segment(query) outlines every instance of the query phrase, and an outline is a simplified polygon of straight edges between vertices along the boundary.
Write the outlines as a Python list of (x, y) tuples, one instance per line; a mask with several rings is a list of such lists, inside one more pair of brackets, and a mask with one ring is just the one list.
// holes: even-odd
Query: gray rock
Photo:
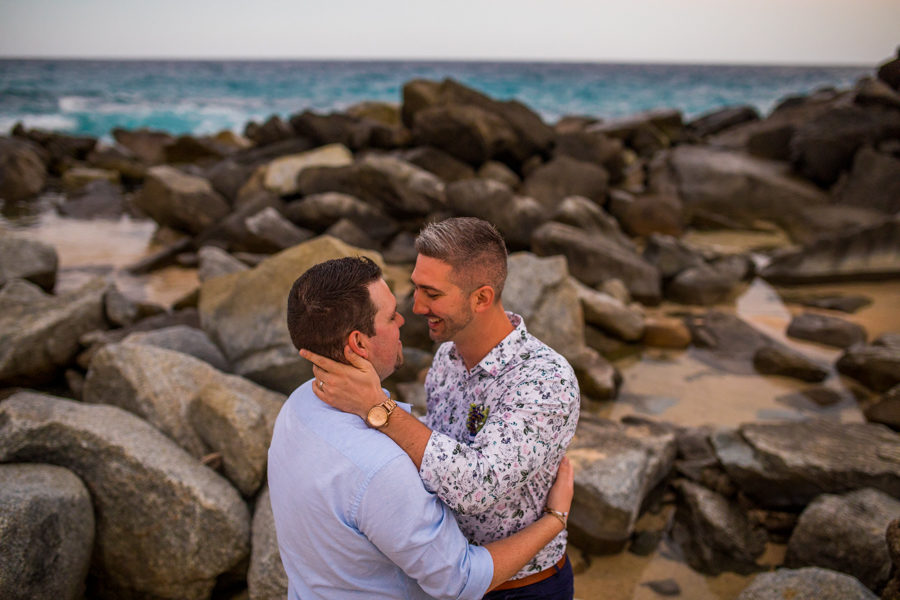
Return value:
[(770, 282), (781, 284), (798, 284), (846, 281), (870, 281), (900, 276), (900, 218), (895, 217), (875, 226), (849, 232), (842, 235), (818, 240), (800, 249), (777, 255), (762, 269), (761, 275)]
[(197, 234), (226, 216), (230, 211), (229, 205), (221, 195), (214, 190), (210, 182), (204, 178), (188, 174), (169, 166), (157, 166), (149, 169), (141, 192), (134, 197), (134, 204), (159, 224), (190, 233)]
[(804, 212), (810, 208), (828, 205), (828, 195), (813, 185), (792, 175), (787, 165), (713, 148), (697, 146), (680, 146), (670, 151), (667, 162), (678, 183), (678, 189), (687, 219), (694, 220), (707, 215), (723, 215), (744, 226), (752, 226), (759, 218), (778, 224), (795, 238), (806, 237), (809, 225)]
[(296, 278), (312, 265), (329, 259), (363, 254), (370, 257), (383, 267), (383, 261), (377, 253), (352, 247), (329, 236), (321, 236), (268, 258), (251, 270), (208, 280), (201, 285), (198, 307), (203, 328), (213, 341), (223, 352), (236, 373), (271, 389), (288, 394), (312, 376), (310, 363), (300, 358), (290, 339), (285, 323), (287, 294)]
[(52, 292), (56, 282), (58, 266), (58, 257), (55, 248), (51, 245), (16, 234), (4, 228), (0, 228), (0, 286), (13, 279), (25, 279), (38, 285), (48, 292)]
[(799, 173), (825, 187), (834, 183), (842, 171), (849, 168), (858, 149), (865, 144), (875, 144), (883, 139), (895, 137), (900, 130), (900, 114), (891, 109), (873, 106), (865, 107), (852, 106), (836, 106), (812, 118), (799, 126), (791, 141), (791, 162)]
[(643, 252), (643, 257), (651, 264), (658, 268), (663, 279), (669, 279), (689, 268), (702, 266), (706, 262), (703, 253), (671, 235), (653, 234), (648, 239)]
[(534, 253), (540, 256), (548, 256), (560, 254), (566, 257), (569, 269), (573, 276), (589, 286), (594, 286), (609, 278), (616, 278), (623, 281), (634, 298), (644, 303), (657, 304), (661, 297), (659, 272), (632, 249), (622, 246), (608, 237), (592, 235), (580, 229), (559, 223), (549, 222), (539, 227), (532, 236), (532, 248)]
[(222, 373), (204, 362), (182, 353), (137, 343), (122, 343), (106, 345), (93, 356), (82, 393), (86, 402), (115, 405), (139, 416), (167, 435), (194, 457), (199, 459), (214, 451), (222, 454), (224, 473), (244, 495), (252, 495), (259, 488), (265, 475), (266, 453), (275, 419), (284, 399), (281, 395), (263, 388), (239, 377)]
[(267, 485), (257, 497), (252, 524), (251, 553), (250, 567), (247, 573), (249, 600), (282, 600), (287, 597), (288, 581), (280, 556), (276, 535), (274, 519)]
[(609, 237), (624, 247), (629, 248), (634, 248), (634, 244), (629, 237), (624, 234), (617, 220), (604, 211), (602, 207), (595, 202), (583, 196), (570, 196), (563, 199), (551, 216), (553, 220), (582, 229), (593, 234)]
[(557, 134), (556, 143), (553, 149), (554, 156), (567, 156), (576, 160), (601, 165), (609, 173), (611, 182), (621, 181), (626, 160), (622, 141), (608, 136), (600, 132), (592, 132), (580, 130), (561, 133)]
[(846, 348), (866, 341), (866, 332), (863, 327), (855, 323), (836, 317), (814, 313), (804, 313), (793, 317), (786, 331), (787, 335), (799, 339), (807, 340), (841, 348)]
[(770, 375), (780, 375), (810, 382), (819, 382), (827, 378), (828, 370), (800, 353), (784, 346), (772, 345), (767, 345), (758, 348), (753, 357), (753, 365), (759, 373)]
[(424, 216), (442, 207), (444, 203), (444, 183), (433, 174), (412, 164), (394, 157), (370, 155), (351, 165), (343, 167), (311, 167), (303, 170), (298, 177), (299, 192), (304, 196), (329, 192), (341, 192), (358, 198), (392, 217), (403, 218)]
[(623, 190), (615, 190), (611, 193), (607, 209), (621, 224), (622, 229), (632, 236), (646, 237), (655, 234), (661, 234), (675, 236), (680, 236), (685, 228), (685, 219), (683, 207), (683, 203), (674, 191), (663, 193), (659, 192), (633, 195)]
[(872, 304), (872, 300), (866, 296), (858, 295), (848, 295), (824, 293), (781, 293), (782, 299), (786, 302), (795, 303), (806, 306), (849, 313), (854, 313), (863, 308)]
[(249, 216), (245, 220), (246, 229), (250, 232), (255, 239), (255, 246), (262, 247), (264, 251), (277, 252), (304, 242), (313, 237), (313, 232), (299, 228), (284, 217), (272, 206), (264, 208), (258, 212)]
[(414, 142), (418, 145), (429, 145), (440, 149), (460, 160), (470, 164), (480, 164), (493, 158), (508, 154), (516, 141), (516, 135), (511, 126), (500, 117), (478, 106), (454, 104), (428, 107), (416, 113), (411, 127)]
[(174, 325), (148, 331), (136, 331), (126, 336), (122, 341), (152, 346), (178, 352), (192, 356), (205, 362), (219, 371), (230, 372), (230, 366), (224, 355), (203, 330), (187, 325)]
[(138, 305), (126, 296), (113, 284), (106, 292), (104, 296), (104, 313), (108, 321), (112, 324), (119, 327), (125, 327), (134, 323), (137, 319), (139, 315), (139, 309)]
[(564, 156), (560, 156), (537, 168), (526, 177), (522, 189), (523, 193), (534, 198), (548, 211), (553, 211), (564, 198), (571, 196), (584, 196), (601, 205), (605, 203), (608, 186), (609, 176), (603, 167)]
[(869, 590), (854, 577), (826, 569), (811, 567), (799, 569), (779, 569), (774, 572), (759, 574), (740, 594), (736, 600), (783, 600), (787, 598), (794, 600), (878, 600), (878, 597)]
[(866, 419), (870, 422), (883, 424), (888, 426), (895, 430), (900, 430), (900, 384), (893, 387), (884, 394), (873, 403), (867, 406), (864, 411)]
[(657, 109), (634, 114), (615, 119), (606, 120), (588, 127), (587, 132), (599, 132), (623, 141), (643, 156), (648, 156), (656, 151), (667, 147), (682, 136), (684, 127), (681, 113), (673, 109)]
[(0, 138), (0, 198), (11, 202), (31, 198), (40, 192), (45, 186), (47, 177), (47, 171), (42, 152), (38, 147), (22, 140), (6, 138)]
[(289, 139), (296, 135), (292, 127), (286, 123), (277, 115), (271, 115), (264, 123), (260, 124), (252, 121), (247, 123), (244, 129), (244, 136), (259, 146), (270, 144)]
[(762, 506), (772, 508), (804, 506), (821, 493), (838, 493), (870, 486), (894, 496), (900, 495), (900, 436), (881, 425), (862, 423), (838, 423), (822, 420), (800, 422), (743, 424), (738, 430), (718, 432), (711, 437), (718, 458), (727, 473), (740, 489)]
[(199, 265), (197, 274), (198, 278), (201, 283), (211, 278), (247, 270), (248, 266), (224, 250), (216, 246), (207, 245), (200, 248), (198, 252)]
[(525, 251), (511, 254), (508, 261), (508, 274), (502, 296), (503, 307), (524, 317), (529, 332), (571, 361), (584, 351), (584, 319), (575, 284), (569, 277), (565, 260), (561, 257), (541, 258)]
[(900, 501), (880, 491), (872, 489), (863, 489), (841, 495), (823, 494), (814, 500), (802, 513), (788, 543), (784, 565), (790, 568), (813, 566), (830, 569), (851, 575), (875, 592), (880, 591), (888, 581), (892, 565), (884, 533), (892, 519), (900, 514)]
[(34, 598), (54, 598), (69, 600), (78, 600), (84, 596), (84, 584), (90, 562), (94, 536), (94, 516), (90, 495), (81, 480), (68, 470), (53, 465), (23, 464), (1, 464), (0, 469), (0, 539), (4, 540), (0, 548), (0, 596), (9, 600), (24, 600)]
[(230, 570), (248, 556), (250, 520), (247, 508), (237, 491), (226, 480), (199, 463), (146, 422), (116, 407), (78, 403), (30, 392), (18, 392), (0, 404), (0, 462), (50, 462), (67, 468), (80, 477), (91, 494), (95, 509), (96, 529), (91, 571), (96, 574), (99, 588), (93, 596), (105, 598), (142, 597), (201, 600), (209, 597), (218, 576)]
[(567, 453), (573, 465), (575, 474), (575, 493), (569, 523), (571, 539), (579, 548), (597, 552), (618, 552), (627, 542), (633, 531), (643, 501), (648, 493), (668, 475), (677, 452), (674, 433), (647, 425), (624, 425), (583, 415)]
[(885, 392), (900, 383), (900, 347), (894, 347), (887, 345), (874, 344), (866, 346), (857, 346), (847, 349), (836, 362), (836, 367), (838, 371), (859, 381), (868, 387), (878, 392)]
[(753, 364), (755, 355), (760, 348), (771, 346), (781, 349), (782, 353), (789, 355), (797, 354), (783, 344), (764, 334), (737, 316), (717, 311), (709, 311), (703, 314), (690, 315), (684, 319), (690, 331), (693, 343), (696, 347), (694, 354), (698, 359), (717, 368), (734, 373), (752, 375), (756, 373)]
[(280, 156), (261, 168), (263, 172), (262, 178), (265, 189), (280, 196), (288, 196), (298, 193), (297, 182), (298, 176), (303, 170), (313, 167), (336, 167), (350, 165), (353, 161), (352, 153), (344, 146), (340, 144), (329, 144), (298, 154)]
[(447, 208), (459, 216), (474, 216), (490, 222), (495, 225), (509, 246), (514, 249), (528, 248), (533, 230), (544, 221), (544, 210), (536, 201), (531, 198), (514, 195), (511, 189), (506, 184), (490, 179), (472, 178), (449, 184), (445, 189)]
[(329, 236), (333, 237), (342, 241), (347, 244), (355, 247), (375, 250), (379, 248), (379, 244), (376, 240), (369, 236), (365, 230), (349, 219), (344, 218), (339, 220), (329, 227), (324, 233)]
[(484, 163), (479, 169), (477, 173), (477, 177), (490, 180), (497, 181), (506, 185), (513, 189), (517, 188), (521, 181), (519, 177), (514, 171), (504, 164), (500, 162), (491, 160)]
[(406, 151), (401, 154), (401, 158), (413, 164), (434, 174), (447, 183), (474, 177), (476, 173), (472, 167), (443, 151), (430, 146), (420, 146)]
[(0, 314), (0, 383), (29, 385), (50, 379), (72, 362), (80, 348), (79, 337), (88, 332), (107, 328), (104, 312), (103, 297), (110, 284), (100, 278), (90, 281), (78, 290), (59, 296), (44, 296), (39, 299), (35, 297), (29, 303), (18, 303), (3, 299), (7, 294), (6, 287), (0, 293), (0, 304), (4, 309)]
[(744, 123), (758, 121), (760, 117), (756, 108), (750, 105), (743, 105), (719, 109), (703, 114), (687, 123), (686, 127), (688, 131), (697, 136), (704, 137), (719, 133), (727, 129)]
[(744, 277), (744, 273), (734, 268), (731, 263), (717, 262), (715, 263), (704, 263), (700, 265), (687, 268), (677, 273), (665, 288), (666, 297), (679, 303), (708, 306), (725, 301), (732, 293)]
[(381, 241), (396, 233), (399, 225), (380, 210), (351, 195), (335, 192), (308, 195), (301, 200), (288, 203), (284, 211), (285, 216), (293, 222), (303, 227), (317, 231), (323, 231), (341, 219), (348, 219), (365, 230), (368, 235), (377, 240)]
[(852, 167), (846, 178), (837, 185), (834, 194), (837, 203), (874, 209), (887, 214), (894, 214), (900, 211), (900, 159), (887, 153), (880, 152), (869, 146), (865, 146), (856, 153)]
[(161, 131), (156, 131), (143, 128), (135, 130), (128, 130), (120, 128), (113, 128), (112, 134), (117, 143), (145, 163), (152, 165), (162, 163), (165, 159), (165, 147), (176, 139), (168, 133)]
[(603, 330), (625, 341), (637, 341), (643, 336), (644, 328), (644, 314), (638, 305), (627, 306), (620, 301), (609, 295), (577, 283), (576, 288), (584, 313), (585, 322), (598, 326)]
[(673, 535), (684, 551), (688, 565), (703, 573), (715, 575), (725, 571), (749, 573), (760, 569), (755, 560), (765, 551), (767, 538), (765, 531), (752, 525), (744, 511), (720, 494), (687, 480), (679, 480), (676, 486), (681, 499), (676, 514), (677, 527)]
[(617, 397), (622, 381), (622, 376), (616, 368), (594, 348), (586, 348), (577, 355), (569, 359), (578, 380), (581, 393), (595, 400), (609, 400)]

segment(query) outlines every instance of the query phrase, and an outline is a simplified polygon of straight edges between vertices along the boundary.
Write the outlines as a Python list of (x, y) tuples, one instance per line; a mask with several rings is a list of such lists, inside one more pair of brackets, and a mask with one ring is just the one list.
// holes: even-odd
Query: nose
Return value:
[(423, 315), (427, 314), (428, 310), (423, 299), (423, 296), (419, 290), (415, 290), (413, 297), (414, 298), (413, 311), (414, 314)]
[(401, 315), (403, 314), (398, 313), (398, 328), (403, 326), (405, 323), (405, 318)]

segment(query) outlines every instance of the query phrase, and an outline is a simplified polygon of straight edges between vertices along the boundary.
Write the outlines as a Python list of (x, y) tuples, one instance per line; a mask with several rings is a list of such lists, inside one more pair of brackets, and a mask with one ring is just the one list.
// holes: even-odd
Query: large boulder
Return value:
[(6, 138), (0, 138), (0, 198), (9, 201), (17, 201), (27, 199), (36, 195), (44, 188), (47, 178), (47, 170), (42, 152), (31, 144), (21, 140)]
[(284, 210), (285, 217), (302, 227), (321, 232), (343, 219), (347, 219), (365, 230), (373, 239), (384, 240), (397, 232), (398, 224), (395, 220), (387, 216), (383, 211), (360, 199), (348, 194), (337, 192), (326, 192), (307, 196), (300, 200), (288, 203)]
[(97, 588), (90, 596), (102, 598), (137, 598), (208, 599), (218, 576), (232, 569), (249, 555), (250, 515), (238, 492), (223, 478), (194, 459), (148, 423), (116, 407), (84, 404), (30, 392), (19, 392), (0, 403), (0, 462), (47, 462), (68, 468), (81, 478), (93, 499), (96, 529), (91, 569)]
[(413, 141), (418, 145), (429, 145), (440, 149), (466, 163), (478, 165), (493, 158), (509, 154), (516, 141), (516, 135), (513, 129), (500, 117), (478, 106), (450, 104), (429, 107), (416, 113), (412, 127)]
[(841, 180), (834, 190), (835, 201), (841, 204), (873, 209), (889, 214), (896, 214), (900, 209), (900, 159), (886, 152), (880, 152), (870, 146), (864, 146), (855, 155), (852, 166), (845, 179)]
[(285, 323), (288, 292), (296, 278), (313, 265), (326, 260), (348, 256), (367, 255), (383, 267), (383, 261), (377, 253), (349, 246), (330, 236), (321, 236), (274, 255), (248, 271), (230, 274), (205, 281), (201, 286), (198, 307), (203, 328), (228, 359), (236, 374), (246, 377), (268, 388), (288, 394), (312, 375), (309, 363), (300, 358), (290, 339)]
[(900, 514), (900, 500), (874, 489), (862, 489), (842, 495), (823, 494), (814, 500), (801, 514), (788, 543), (784, 565), (791, 568), (810, 566), (820, 567), (851, 574), (876, 593), (888, 582), (892, 564), (884, 534), (890, 522)]
[(791, 141), (791, 161), (795, 169), (806, 177), (825, 187), (835, 183), (843, 171), (849, 168), (858, 149), (867, 144), (876, 144), (880, 141), (900, 134), (900, 113), (886, 108), (874, 107), (835, 106), (799, 126)]
[(534, 252), (542, 257), (560, 254), (566, 257), (571, 274), (588, 286), (594, 286), (608, 279), (616, 278), (624, 282), (632, 296), (639, 301), (650, 304), (658, 303), (661, 297), (659, 272), (631, 248), (625, 247), (609, 237), (593, 235), (581, 229), (560, 223), (549, 222), (539, 227), (532, 236), (532, 247)]
[(230, 366), (220, 349), (212, 342), (207, 334), (200, 329), (186, 325), (173, 325), (147, 331), (137, 331), (128, 334), (123, 341), (152, 346), (187, 354), (194, 357), (206, 363), (220, 371), (229, 372)]
[(514, 195), (512, 189), (505, 184), (491, 179), (479, 178), (470, 178), (447, 185), (445, 192), (447, 208), (457, 216), (474, 216), (490, 222), (495, 225), (511, 248), (520, 249), (528, 247), (533, 230), (544, 221), (544, 209), (531, 198)]
[(474, 177), (476, 173), (471, 166), (447, 153), (431, 146), (419, 146), (400, 153), (400, 158), (434, 174), (447, 183)]
[(280, 556), (268, 487), (266, 486), (257, 498), (252, 524), (251, 555), (250, 565), (247, 575), (248, 592), (250, 600), (282, 600), (287, 597), (288, 580)]
[(502, 301), (505, 309), (521, 315), (524, 319), (529, 332), (571, 361), (584, 349), (584, 319), (575, 284), (569, 277), (565, 259), (561, 257), (541, 258), (525, 251), (510, 255), (508, 262), (508, 274), (502, 296)]
[(583, 196), (570, 196), (563, 199), (551, 213), (552, 220), (582, 229), (589, 233), (607, 237), (626, 248), (636, 248), (631, 240), (622, 230), (616, 218), (609, 214), (599, 205), (593, 201)]
[(52, 465), (24, 464), (0, 464), (0, 545), (0, 597), (11, 600), (24, 600), (32, 598), (55, 598), (61, 600), (77, 600), (84, 597), (84, 585), (90, 562), (94, 536), (94, 514), (89, 493), (79, 478), (66, 469)]
[(194, 457), (200, 459), (212, 452), (220, 452), (225, 474), (243, 494), (249, 496), (257, 491), (265, 476), (266, 454), (275, 418), (283, 402), (284, 397), (237, 376), (224, 374), (198, 359), (179, 352), (142, 344), (125, 342), (105, 346), (92, 357), (82, 395), (86, 402), (115, 405), (141, 417), (171, 438)]
[(307, 168), (318, 166), (334, 167), (350, 165), (353, 161), (352, 153), (344, 146), (340, 144), (332, 144), (302, 153), (279, 157), (262, 167), (265, 171), (263, 178), (264, 187), (275, 194), (283, 196), (294, 194), (298, 192), (297, 179), (300, 172)]
[(537, 200), (548, 212), (553, 211), (564, 198), (571, 196), (583, 196), (601, 205), (605, 203), (608, 186), (609, 176), (605, 169), (599, 165), (582, 161), (566, 156), (559, 156), (535, 169), (526, 178), (523, 185), (523, 192)]
[(58, 265), (58, 256), (54, 247), (38, 240), (33, 240), (19, 234), (14, 233), (4, 228), (0, 228), (0, 287), (14, 279), (25, 279), (39, 286), (48, 292), (52, 291), (56, 281)]
[(690, 133), (699, 137), (705, 137), (716, 134), (740, 124), (759, 121), (760, 116), (756, 108), (750, 105), (741, 105), (722, 108), (705, 113), (687, 123), (686, 128)]
[(861, 325), (833, 316), (815, 313), (803, 313), (793, 317), (786, 331), (787, 335), (794, 338), (812, 341), (840, 348), (846, 348), (856, 344), (865, 343), (867, 335), (865, 330)]
[(144, 185), (140, 193), (135, 195), (133, 202), (140, 209), (161, 225), (196, 234), (225, 217), (230, 211), (229, 203), (214, 189), (208, 179), (194, 175), (190, 175), (173, 167), (164, 165), (150, 168), (147, 173)]
[(47, 296), (36, 287), (20, 281), (18, 285), (7, 285), (0, 292), (0, 382), (9, 385), (28, 385), (50, 380), (71, 363), (81, 348), (79, 338), (86, 333), (108, 327), (104, 312), (104, 296), (110, 285), (107, 281), (97, 278), (74, 291), (58, 296)]
[(818, 283), (842, 281), (860, 281), (877, 280), (900, 276), (900, 217), (895, 217), (873, 227), (849, 231), (840, 236), (821, 239), (799, 249), (776, 255), (761, 271), (762, 276), (773, 283), (784, 284)]
[(895, 497), (900, 496), (900, 464), (895, 458), (900, 455), (900, 435), (881, 425), (862, 423), (838, 423), (821, 419), (803, 422), (744, 424), (736, 430), (723, 430), (710, 436), (717, 456), (724, 469), (741, 490), (761, 505), (773, 508), (803, 507), (821, 493), (838, 493), (870, 486)]
[(408, 162), (389, 156), (369, 155), (351, 165), (342, 167), (308, 167), (298, 175), (298, 191), (304, 196), (329, 192), (341, 192), (358, 198), (389, 215), (400, 218), (423, 216), (441, 208), (444, 203), (444, 183), (435, 175)]
[(111, 133), (117, 143), (143, 162), (149, 165), (155, 165), (165, 161), (165, 147), (175, 141), (174, 137), (166, 132), (146, 129), (128, 130), (121, 128), (114, 128)]
[(821, 568), (809, 567), (800, 569), (781, 569), (756, 576), (749, 586), (742, 591), (736, 600), (784, 600), (788, 597), (792, 600), (878, 600), (878, 597), (852, 576)]
[(588, 287), (580, 283), (576, 283), (576, 289), (583, 309), (585, 321), (624, 341), (634, 342), (641, 339), (644, 333), (644, 314), (639, 306), (633, 305), (629, 306), (610, 295)]
[(669, 475), (676, 453), (675, 434), (650, 425), (626, 425), (583, 415), (567, 453), (573, 464), (575, 475), (575, 493), (569, 523), (571, 539), (579, 548), (602, 553), (617, 552), (623, 548), (633, 532), (642, 504), (648, 493)]
[(838, 371), (859, 381), (868, 387), (878, 392), (885, 392), (900, 383), (900, 347), (877, 340), (870, 345), (851, 347), (844, 352), (835, 364)]
[(704, 146), (679, 146), (668, 153), (668, 165), (677, 182), (687, 220), (709, 219), (721, 215), (738, 224), (750, 226), (760, 219), (776, 223), (796, 238), (808, 238), (806, 212), (830, 203), (828, 195), (817, 187), (793, 175), (785, 164)]
[(767, 538), (764, 530), (753, 525), (744, 511), (720, 494), (688, 480), (679, 480), (676, 486), (681, 499), (676, 514), (676, 526), (673, 535), (685, 554), (688, 564), (699, 572), (715, 575), (725, 571), (748, 573), (759, 570), (756, 560), (765, 550)]

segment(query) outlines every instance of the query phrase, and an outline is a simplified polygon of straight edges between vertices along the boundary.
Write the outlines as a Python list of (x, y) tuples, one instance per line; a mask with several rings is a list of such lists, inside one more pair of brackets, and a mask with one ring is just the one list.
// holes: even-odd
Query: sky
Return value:
[(472, 60), (569, 60), (573, 61), (768, 64), (874, 65), (896, 56), (900, 40), (900, 0), (349, 0), (143, 0), (0, 0), (0, 57), (119, 58), (455, 59)]

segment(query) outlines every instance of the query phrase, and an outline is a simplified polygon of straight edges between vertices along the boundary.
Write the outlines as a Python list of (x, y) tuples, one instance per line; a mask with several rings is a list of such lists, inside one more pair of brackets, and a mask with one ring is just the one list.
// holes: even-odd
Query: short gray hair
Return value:
[(495, 227), (489, 222), (474, 217), (458, 217), (428, 224), (422, 229), (415, 241), (415, 248), (419, 254), (448, 263), (452, 269), (451, 277), (455, 284), (468, 293), (484, 285), (488, 285), (494, 288), (496, 299), (500, 299), (507, 274), (507, 252), (504, 240)]

